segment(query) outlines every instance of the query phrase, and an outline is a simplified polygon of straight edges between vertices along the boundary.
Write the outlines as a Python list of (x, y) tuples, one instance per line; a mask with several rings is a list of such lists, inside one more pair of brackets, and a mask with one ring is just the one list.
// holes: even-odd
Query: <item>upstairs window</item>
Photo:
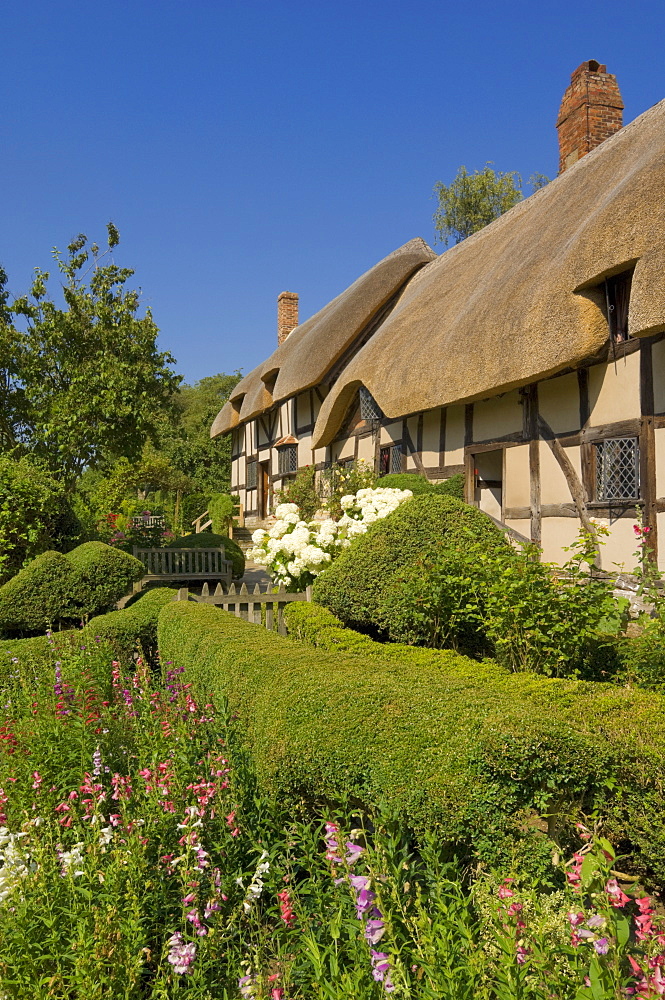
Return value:
[(633, 271), (631, 270), (613, 276), (605, 280), (605, 292), (610, 339), (614, 343), (621, 343), (629, 339), (628, 328), (628, 319), (630, 295)]
[(371, 394), (365, 387), (361, 386), (359, 390), (360, 416), (363, 421), (380, 421), (383, 415), (381, 410)]
[(619, 438), (602, 441), (596, 444), (596, 500), (601, 501), (622, 501), (638, 499), (640, 494), (639, 467), (639, 447), (637, 438)]
[(294, 444), (292, 445), (284, 445), (278, 449), (278, 473), (281, 475), (289, 475), (297, 472), (298, 464), (298, 446)]

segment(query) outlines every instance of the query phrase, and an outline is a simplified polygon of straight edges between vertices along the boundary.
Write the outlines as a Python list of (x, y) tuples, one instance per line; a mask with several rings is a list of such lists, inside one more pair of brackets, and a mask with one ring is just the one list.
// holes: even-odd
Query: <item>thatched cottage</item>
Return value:
[(651, 528), (650, 544), (665, 560), (665, 100), (621, 128), (621, 100), (614, 76), (593, 60), (578, 67), (564, 96), (558, 122), (562, 171), (556, 179), (478, 233), (438, 256), (419, 238), (386, 257), (309, 320), (297, 325), (297, 296), (283, 292), (279, 304), (281, 342), (273, 354), (239, 383), (212, 426), (211, 435), (232, 434), (233, 489), (240, 494), (248, 516), (260, 519), (269, 514), (272, 492), (301, 466), (365, 459), (381, 471), (415, 471), (435, 480), (464, 472), (467, 498), (513, 530), (540, 543), (546, 559), (557, 559), (591, 517), (607, 522), (611, 531), (602, 555), (603, 566), (634, 565), (636, 518)]

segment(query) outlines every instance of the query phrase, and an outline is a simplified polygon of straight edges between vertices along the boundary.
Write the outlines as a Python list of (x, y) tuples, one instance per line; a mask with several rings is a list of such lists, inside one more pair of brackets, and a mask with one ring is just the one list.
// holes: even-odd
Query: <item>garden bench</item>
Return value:
[(228, 588), (232, 579), (232, 561), (226, 558), (224, 547), (220, 546), (213, 548), (141, 548), (134, 545), (132, 554), (146, 566), (146, 574), (134, 587), (135, 592), (139, 592), (146, 583), (154, 581), (212, 582), (217, 581)]

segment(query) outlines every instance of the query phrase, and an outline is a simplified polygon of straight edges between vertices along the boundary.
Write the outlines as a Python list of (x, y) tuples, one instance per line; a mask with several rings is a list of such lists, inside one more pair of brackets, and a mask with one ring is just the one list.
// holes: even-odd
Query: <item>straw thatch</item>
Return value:
[(210, 432), (214, 437), (263, 412), (275, 403), (320, 383), (329, 370), (354, 342), (362, 331), (391, 297), (396, 293), (416, 270), (437, 257), (422, 239), (414, 239), (381, 261), (311, 318), (293, 330), (267, 361), (250, 372), (234, 389), (229, 402), (219, 413)]
[[(635, 264), (628, 328), (633, 337), (665, 331), (665, 100), (611, 137), (548, 185), (489, 226), (437, 258), (421, 241), (413, 241), (370, 271), (308, 322), (297, 328), (271, 358), (240, 383), (233, 394), (243, 401), (227, 404), (214, 423), (213, 437), (265, 410), (278, 401), (320, 382), (356, 340), (361, 347), (342, 365), (320, 412), (313, 437), (316, 448), (329, 443), (338, 433), (357, 386), (365, 385), (388, 418), (460, 402), (486, 398), (578, 365), (602, 350), (609, 336), (603, 306), (602, 280)], [(394, 305), (364, 344), (362, 334), (380, 307), (400, 289)], [(265, 385), (279, 368), (272, 394)]]

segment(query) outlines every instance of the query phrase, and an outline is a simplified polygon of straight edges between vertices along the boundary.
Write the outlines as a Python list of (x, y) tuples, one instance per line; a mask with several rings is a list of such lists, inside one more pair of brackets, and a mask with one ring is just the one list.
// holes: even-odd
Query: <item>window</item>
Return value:
[(402, 448), (400, 444), (380, 448), (379, 456), (379, 476), (383, 476), (392, 473), (402, 473)]
[(605, 291), (610, 339), (617, 344), (628, 340), (628, 318), (630, 295), (632, 279), (632, 270), (615, 275), (605, 280)]
[(246, 464), (246, 489), (257, 489), (257, 474), (258, 462), (255, 460), (248, 460)]
[(361, 386), (359, 390), (359, 398), (361, 419), (365, 421), (380, 421), (383, 415), (381, 410), (371, 394), (366, 388)]
[(619, 438), (602, 441), (596, 444), (596, 499), (600, 501), (634, 500), (639, 498), (639, 448), (637, 438)]
[(295, 445), (287, 445), (283, 446), (278, 449), (278, 473), (281, 475), (289, 475), (297, 472), (298, 462), (298, 447)]

